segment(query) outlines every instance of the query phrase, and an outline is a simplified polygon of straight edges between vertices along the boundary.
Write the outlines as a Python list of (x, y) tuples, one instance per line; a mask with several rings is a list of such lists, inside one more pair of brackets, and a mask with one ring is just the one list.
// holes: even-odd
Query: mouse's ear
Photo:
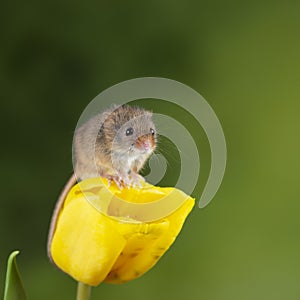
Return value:
[(145, 115), (148, 116), (152, 117), (153, 113), (153, 112), (149, 110), (145, 110)]
[(108, 119), (112, 117), (113, 113), (113, 110), (106, 110), (108, 111), (104, 111), (102, 114), (102, 120), (103, 124), (108, 122)]
[(116, 119), (116, 108), (114, 107), (112, 107), (108, 109), (107, 110), (102, 112), (101, 115), (101, 130), (108, 129), (108, 130), (115, 127)]

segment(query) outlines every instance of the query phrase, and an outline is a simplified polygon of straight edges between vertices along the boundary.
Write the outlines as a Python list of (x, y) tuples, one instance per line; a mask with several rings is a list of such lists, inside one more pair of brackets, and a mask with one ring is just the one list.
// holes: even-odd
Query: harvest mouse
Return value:
[(152, 120), (152, 113), (141, 108), (124, 105), (118, 107), (114, 107), (95, 116), (76, 130), (74, 138), (75, 175), (82, 180), (88, 178), (101, 176), (107, 178), (109, 182), (113, 181), (120, 187), (124, 186), (139, 185), (140, 180), (144, 179), (138, 173), (154, 150), (156, 146), (156, 131), (155, 126)]

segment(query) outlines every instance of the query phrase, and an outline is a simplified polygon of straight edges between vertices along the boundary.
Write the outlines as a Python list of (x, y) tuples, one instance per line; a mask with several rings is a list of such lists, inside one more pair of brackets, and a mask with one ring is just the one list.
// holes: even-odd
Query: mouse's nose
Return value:
[(149, 141), (143, 141), (142, 146), (143, 144), (143, 146), (146, 150), (150, 149), (151, 146)]
[(147, 136), (142, 136), (138, 138), (136, 142), (136, 146), (142, 150), (151, 150), (152, 148), (152, 144), (150, 140), (149, 140)]

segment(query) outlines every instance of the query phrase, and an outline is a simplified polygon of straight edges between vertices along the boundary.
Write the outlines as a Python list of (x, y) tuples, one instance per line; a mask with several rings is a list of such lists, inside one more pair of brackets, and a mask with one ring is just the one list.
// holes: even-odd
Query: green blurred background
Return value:
[[(72, 170), (71, 157), (72, 134), (82, 110), (98, 93), (114, 84), (132, 78), (146, 76), (168, 77), (187, 84), (203, 95), (214, 109), (222, 124), (227, 141), (228, 157), (226, 176), (214, 200), (204, 209), (195, 208), (189, 217), (181, 234), (174, 245), (152, 270), (138, 280), (118, 286), (104, 284), (93, 290), (92, 299), (231, 299), (300, 299), (299, 182), (299, 164), (300, 57), (300, 1), (207, 1), (88, 1), (8, 1), (2, 3), (1, 18), (0, 76), (1, 80), (1, 126), (3, 135), (1, 144), (0, 277), (0, 294), (3, 290), (7, 255), (14, 249), (21, 249), (18, 259), (29, 299), (75, 299), (76, 282), (49, 264), (46, 254), (46, 240), (51, 212), (59, 192)], [(208, 145), (203, 145), (204, 174), (200, 186), (204, 185), (209, 163)]]

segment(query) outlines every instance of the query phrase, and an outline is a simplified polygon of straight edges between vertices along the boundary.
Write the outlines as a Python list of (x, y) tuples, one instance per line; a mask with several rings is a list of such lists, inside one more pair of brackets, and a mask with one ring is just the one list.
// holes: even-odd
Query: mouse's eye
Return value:
[(128, 136), (132, 135), (134, 131), (132, 127), (129, 128), (125, 130), (127, 131), (125, 132), (126, 136)]
[(154, 129), (150, 128), (150, 132), (153, 136), (155, 133)]

